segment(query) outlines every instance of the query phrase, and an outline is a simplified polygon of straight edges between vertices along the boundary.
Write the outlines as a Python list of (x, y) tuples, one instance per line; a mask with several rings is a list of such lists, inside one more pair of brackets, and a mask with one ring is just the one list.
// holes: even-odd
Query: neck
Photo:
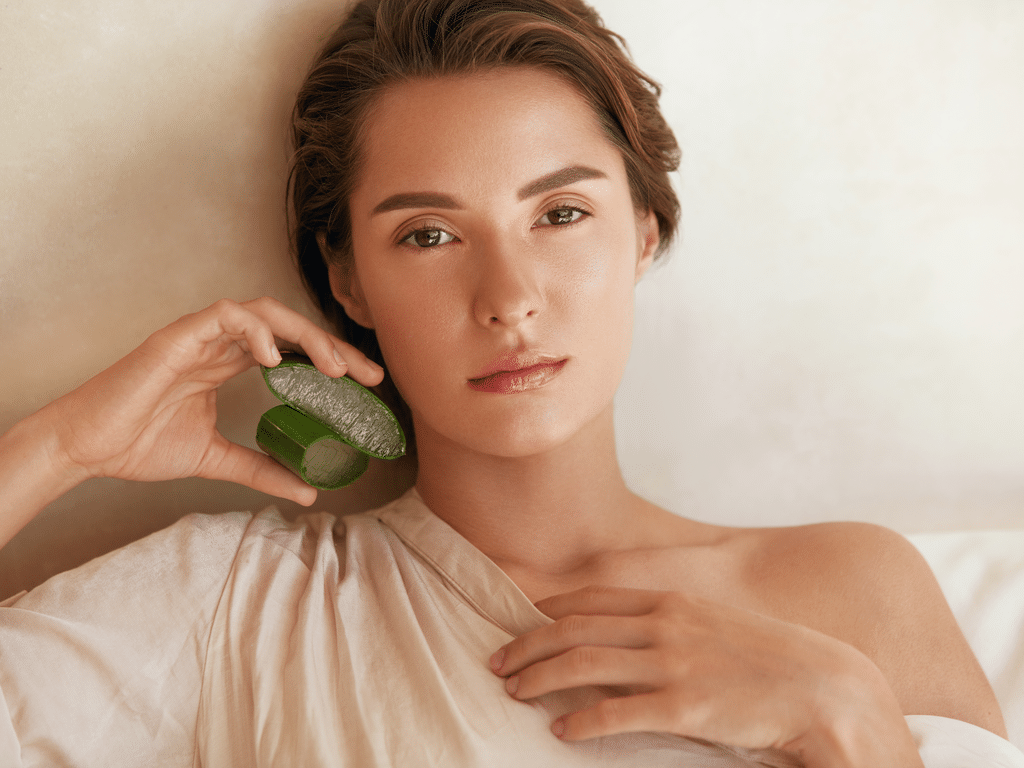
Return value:
[(579, 571), (600, 553), (630, 546), (640, 527), (635, 516), (648, 508), (645, 502), (628, 490), (622, 478), (615, 451), (612, 406), (564, 444), (538, 454), (510, 458), (479, 453), (456, 444), (427, 429), (416, 426), (419, 467), (416, 488), (429, 508), (504, 569), (554, 576)]

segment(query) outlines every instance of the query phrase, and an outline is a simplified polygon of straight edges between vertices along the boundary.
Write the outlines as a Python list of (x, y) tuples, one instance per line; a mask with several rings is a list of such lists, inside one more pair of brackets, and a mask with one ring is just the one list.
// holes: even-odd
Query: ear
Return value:
[[(341, 304), (349, 318), (358, 324), (371, 330), (375, 327), (368, 309), (359, 281), (357, 272), (354, 268), (346, 270), (336, 264), (328, 263), (328, 271), (332, 294), (337, 301)], [(329, 253), (325, 233), (317, 233), (317, 241), (322, 254)]]
[(635, 283), (639, 281), (654, 261), (654, 257), (660, 242), (660, 233), (657, 218), (653, 211), (648, 211), (646, 215), (637, 218), (637, 262)]

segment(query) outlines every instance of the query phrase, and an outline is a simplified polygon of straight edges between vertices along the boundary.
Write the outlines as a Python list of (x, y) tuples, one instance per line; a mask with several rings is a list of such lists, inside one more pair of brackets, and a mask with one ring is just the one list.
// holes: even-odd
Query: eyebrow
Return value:
[[(580, 181), (607, 177), (605, 173), (599, 170), (585, 166), (571, 166), (553, 172), (528, 183), (517, 191), (517, 196), (520, 201)], [(372, 210), (371, 216), (401, 209), (427, 207), (455, 210), (462, 210), (462, 205), (450, 195), (434, 192), (397, 193), (385, 199)]]
[(599, 170), (584, 166), (570, 166), (546, 175), (529, 183), (518, 190), (517, 195), (520, 201), (548, 191), (580, 181), (601, 178), (606, 178), (606, 174)]
[(451, 196), (439, 193), (426, 192), (418, 193), (400, 193), (388, 197), (374, 208), (371, 215), (375, 215), (391, 211), (409, 208), (429, 207), (447, 209), (461, 209), (461, 205)]

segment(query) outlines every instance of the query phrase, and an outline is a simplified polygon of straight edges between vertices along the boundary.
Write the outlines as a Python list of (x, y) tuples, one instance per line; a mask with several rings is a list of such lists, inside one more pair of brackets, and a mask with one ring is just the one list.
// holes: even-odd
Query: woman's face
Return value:
[(375, 329), (390, 374), (411, 409), (419, 442), (432, 439), (499, 456), (527, 456), (561, 445), (609, 409), (628, 357), (632, 330), (634, 285), (652, 260), (658, 236), (654, 215), (636, 216), (620, 152), (608, 141), (588, 103), (565, 81), (543, 69), (509, 68), (483, 74), (406, 82), (386, 92), (368, 118), (359, 182), (350, 201), (355, 265), (349, 296), (337, 270), (332, 270), (333, 291), (355, 321)]

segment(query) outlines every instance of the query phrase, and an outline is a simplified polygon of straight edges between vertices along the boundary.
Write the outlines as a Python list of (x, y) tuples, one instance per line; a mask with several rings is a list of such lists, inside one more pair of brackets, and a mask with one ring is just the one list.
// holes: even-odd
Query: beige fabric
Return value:
[(553, 694), (528, 703), (512, 700), (486, 664), (491, 653), (514, 636), (549, 621), (498, 567), (426, 508), (414, 489), (384, 509), (338, 519), (322, 512), (288, 524), (273, 507), (259, 514), (190, 515), (169, 528), (54, 579), (0, 608), (0, 766), (282, 766), (694, 766), (792, 765), (779, 753), (754, 755), (662, 734), (633, 734), (576, 744), (562, 743), (548, 732), (554, 717), (607, 694), (594, 688)]

